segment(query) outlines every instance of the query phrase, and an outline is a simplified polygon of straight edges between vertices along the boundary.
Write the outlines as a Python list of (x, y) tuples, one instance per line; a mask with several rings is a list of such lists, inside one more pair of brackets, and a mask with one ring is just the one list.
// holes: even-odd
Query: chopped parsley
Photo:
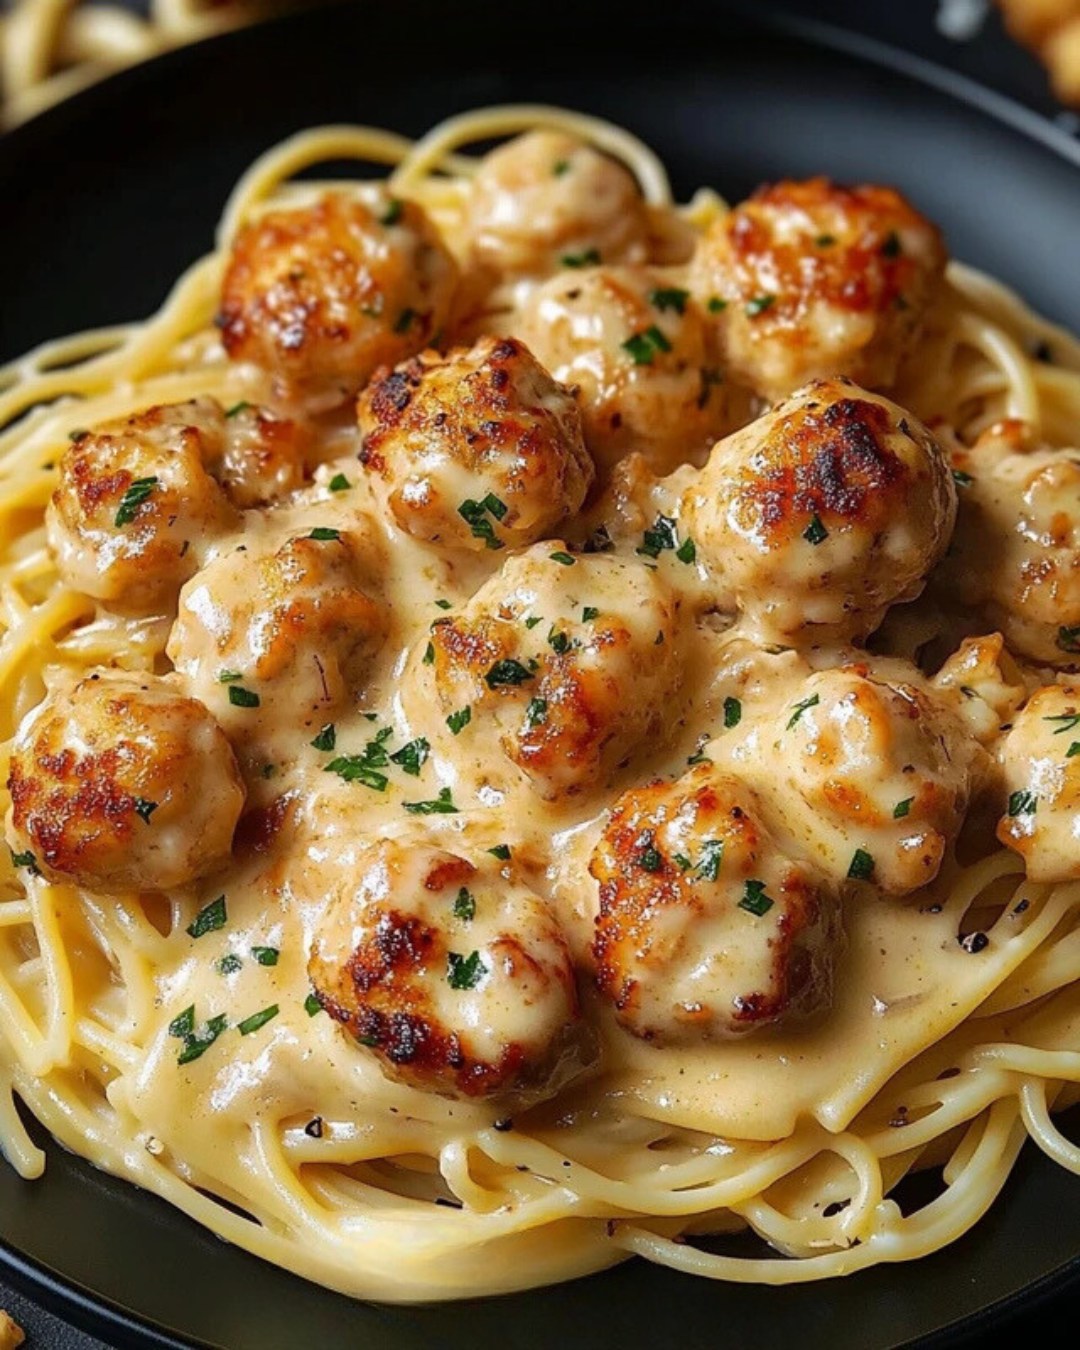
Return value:
[(403, 804), (406, 811), (412, 814), (420, 815), (441, 814), (456, 814), (458, 810), (452, 799), (450, 787), (445, 787), (440, 790), (436, 799), (432, 800)]
[(689, 291), (679, 288), (653, 288), (648, 297), (651, 304), (663, 312), (673, 310), (680, 315), (684, 314), (689, 295)]
[(889, 232), (881, 246), (880, 252), (884, 256), (891, 259), (899, 256), (901, 252), (901, 243), (900, 238), (897, 232), (894, 230)]
[(553, 176), (560, 177), (569, 171), (571, 166), (569, 160), (561, 159), (554, 163), (552, 170)]
[(819, 695), (816, 693), (794, 705), (793, 711), (786, 724), (786, 729), (792, 729), (800, 719), (804, 712), (820, 703)]
[(430, 665), (434, 664), (435, 658), (435, 651), (433, 643), (430, 640), (427, 644), (424, 655), (421, 662), (426, 665)]
[(599, 609), (591, 606), (585, 606), (582, 611), (582, 618), (583, 622), (589, 622), (596, 619), (599, 615)]
[(215, 967), (219, 974), (225, 976), (233, 974), (237, 972), (242, 968), (243, 962), (240, 956), (235, 953), (227, 953), (217, 962)]
[(467, 499), (458, 506), (458, 512), (469, 525), (473, 536), (484, 541), (486, 547), (490, 549), (499, 549), (503, 547), (503, 543), (496, 535), (493, 521), (501, 521), (506, 516), (508, 509), (505, 502), (490, 492), (482, 501)]
[(597, 248), (593, 247), (576, 254), (565, 254), (560, 259), (562, 266), (573, 269), (578, 269), (598, 265), (601, 261), (601, 256)]
[(749, 300), (745, 305), (745, 313), (751, 318), (756, 317), (768, 310), (774, 303), (776, 298), (774, 294), (763, 294)]
[(1052, 723), (1059, 723), (1053, 734), (1061, 734), (1073, 730), (1080, 722), (1080, 713), (1067, 713), (1058, 715), (1045, 716), (1042, 720)]
[(476, 909), (475, 897), (464, 885), (459, 890), (453, 906), (453, 913), (455, 917), (469, 922), (475, 917)]
[(541, 616), (529, 616), (524, 619), (525, 628), (530, 630), (536, 627), (541, 621)]
[(121, 498), (114, 520), (114, 525), (118, 528), (125, 526), (135, 519), (140, 507), (160, 484), (157, 476), (138, 478), (131, 482)]
[(504, 658), (494, 663), (485, 676), (485, 681), (490, 689), (509, 686), (519, 686), (533, 679), (533, 674), (524, 666), (513, 658)]
[(323, 1011), (321, 1002), (314, 993), (309, 993), (304, 1002), (304, 1009), (308, 1016), (312, 1017)]
[(226, 669), (222, 669), (218, 673), (216, 678), (218, 683), (229, 684), (239, 681), (242, 677), (241, 672)]
[(663, 865), (663, 857), (653, 844), (649, 843), (639, 854), (636, 860), (637, 865), (643, 870), (650, 873), (655, 873), (661, 870)]
[(727, 697), (724, 701), (723, 708), (725, 729), (730, 729), (735, 727), (740, 723), (742, 715), (742, 708), (741, 701), (734, 697)]
[(478, 951), (474, 950), (469, 956), (465, 957), (455, 952), (448, 953), (447, 978), (450, 987), (456, 990), (470, 990), (476, 987), (488, 970)]
[(719, 313), (727, 309), (728, 301), (718, 296), (714, 296), (710, 297), (707, 303), (707, 309), (712, 313)]
[(193, 1003), (175, 1017), (168, 1026), (168, 1033), (171, 1037), (183, 1039), (193, 1034), (195, 1023), (195, 1008)]
[(724, 851), (724, 840), (713, 839), (704, 841), (695, 871), (698, 878), (710, 881), (716, 881), (719, 875)]
[(529, 730), (539, 725), (543, 725), (547, 720), (548, 704), (546, 700), (535, 696), (529, 703), (526, 710), (525, 729)]
[(564, 566), (569, 566), (574, 565), (576, 561), (572, 555), (564, 551), (557, 551), (549, 555), (551, 561), (554, 561)]
[(621, 344), (623, 350), (629, 353), (636, 365), (651, 365), (656, 354), (671, 351), (671, 343), (660, 329), (655, 325), (650, 325), (647, 329), (633, 334)]
[(230, 684), (228, 692), (230, 704), (237, 707), (248, 708), (255, 708), (260, 706), (260, 697), (257, 693), (237, 684)]
[(676, 551), (676, 557), (682, 562), (686, 564), (691, 564), (695, 562), (696, 558), (696, 546), (694, 541), (691, 537), (687, 537), (680, 545)]
[(502, 861), (509, 861), (512, 857), (510, 846), (504, 843), (492, 847), (487, 850), (489, 854)]
[(435, 605), (442, 610), (447, 611), (452, 608), (452, 602), (443, 598), (435, 599)]
[(430, 744), (424, 737), (417, 737), (389, 756), (390, 760), (401, 767), (407, 774), (418, 777), (430, 751)]
[(819, 515), (815, 513), (803, 534), (803, 538), (809, 543), (814, 546), (820, 545), (828, 536), (829, 532), (820, 519)]
[(311, 740), (310, 745), (319, 751), (330, 752), (336, 748), (336, 728), (334, 723), (324, 725), (315, 737)]
[(145, 823), (149, 824), (151, 816), (158, 808), (158, 803), (140, 797), (136, 797), (133, 802), (135, 811)]
[(1080, 753), (1080, 741), (1076, 741), (1071, 743), (1066, 753), (1066, 758), (1071, 758)]
[(380, 772), (374, 766), (367, 750), (361, 754), (339, 756), (330, 761), (324, 768), (325, 772), (335, 773), (346, 782), (358, 782), (369, 789), (381, 792), (386, 790), (389, 782), (388, 776)]
[(571, 641), (569, 637), (565, 632), (557, 631), (553, 628), (548, 632), (547, 641), (555, 653), (561, 655), (566, 653), (571, 647)]
[(277, 966), (280, 954), (279, 949), (266, 946), (256, 946), (251, 948), (251, 954), (255, 961), (262, 966), (270, 967)]
[(828, 233), (824, 233), (817, 236), (815, 240), (816, 247), (829, 247), (836, 243), (836, 237)]
[(662, 551), (675, 550), (677, 546), (677, 529), (675, 519), (659, 513), (652, 527), (644, 530), (641, 545), (635, 551), (640, 555), (654, 559), (658, 558)]
[(329, 527), (314, 527), (307, 537), (308, 539), (320, 542), (337, 541), (341, 539), (341, 534), (339, 530)]
[(898, 802), (895, 806), (893, 812), (893, 819), (901, 819), (907, 817), (914, 799), (913, 796)]
[(678, 867), (683, 871), (687, 871), (691, 869), (692, 863), (690, 859), (685, 855), (677, 852), (674, 856), (674, 860)]
[(35, 854), (31, 851), (16, 852), (9, 849), (12, 864), (16, 869), (25, 868), (34, 876), (41, 876)]
[(182, 1013), (170, 1024), (169, 1033), (184, 1042), (177, 1062), (181, 1067), (201, 1057), (227, 1028), (228, 1022), (225, 1014), (216, 1015), (207, 1022), (201, 1032), (195, 1032), (195, 1011), (194, 1004)]
[(870, 880), (873, 876), (875, 865), (872, 855), (862, 848), (857, 848), (852, 856), (847, 875), (849, 879), (862, 880)]
[(404, 209), (404, 204), (402, 200), (397, 198), (391, 198), (385, 211), (380, 218), (380, 224), (387, 226), (392, 226), (398, 223), (402, 216)]
[(232, 419), (248, 409), (252, 406), (250, 402), (241, 400), (228, 409), (225, 414), (227, 419)]
[(187, 927), (186, 932), (193, 938), (197, 939), (210, 932), (218, 930), (224, 927), (227, 921), (227, 909), (226, 896), (222, 894), (199, 911), (192, 923)]
[(1007, 813), (1011, 817), (1036, 813), (1038, 798), (1036, 794), (1028, 790), (1018, 790), (1009, 795)]
[(959, 486), (967, 486), (974, 482), (973, 476), (969, 473), (965, 471), (957, 469), (952, 469), (952, 476), (955, 483)]
[(760, 880), (748, 879), (745, 884), (744, 894), (738, 903), (739, 907), (758, 917), (764, 916), (773, 907), (774, 902), (766, 893), (766, 884)]
[(352, 485), (349, 479), (342, 473), (338, 473), (332, 477), (328, 485), (330, 491), (336, 493), (350, 489)]
[(467, 706), (450, 714), (446, 719), (446, 724), (453, 735), (457, 736), (471, 721), (471, 706)]
[(272, 1004), (238, 1023), (237, 1028), (242, 1036), (246, 1036), (259, 1030), (279, 1014), (279, 1008), (278, 1004)]

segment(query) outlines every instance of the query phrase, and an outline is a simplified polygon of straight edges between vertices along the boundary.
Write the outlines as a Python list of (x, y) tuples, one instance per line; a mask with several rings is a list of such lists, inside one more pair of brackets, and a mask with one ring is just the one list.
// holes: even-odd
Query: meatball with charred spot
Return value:
[(742, 610), (765, 640), (796, 638), (863, 638), (877, 627), (891, 604), (915, 598), (948, 545), (956, 515), (956, 488), (942, 451), (930, 434), (911, 414), (845, 380), (817, 381), (713, 448), (707, 464), (682, 499), (682, 525), (695, 538), (697, 555), (711, 574), (716, 597)]
[(746, 783), (709, 765), (696, 768), (675, 783), (655, 783), (627, 792), (616, 802), (589, 864), (600, 889), (593, 950), (597, 984), (623, 1028), (660, 1046), (735, 1037), (824, 1008), (831, 999), (833, 959), (839, 932), (837, 898), (814, 868), (785, 855), (762, 822), (760, 803)]
[(183, 583), (197, 571), (211, 546), (238, 523), (238, 516), (211, 470), (225, 452), (226, 422), (220, 406), (211, 399), (153, 407), (130, 417), (76, 433), (59, 464), (59, 482), (46, 512), (47, 538), (62, 578), (72, 587), (122, 612), (140, 614), (170, 610)]
[(434, 622), (431, 644), (436, 692), (447, 715), (468, 706), (471, 710), (468, 737), (492, 736), (546, 799), (579, 792), (601, 781), (648, 736), (658, 734), (670, 715), (670, 701), (679, 687), (678, 597), (657, 573), (634, 561), (607, 555), (572, 555), (556, 540), (515, 555), (458, 611)]
[(699, 462), (716, 438), (730, 428), (728, 390), (704, 316), (681, 282), (683, 277), (658, 270), (603, 267), (556, 277), (536, 289), (526, 301), (515, 329), (554, 377), (576, 391), (584, 423), (586, 444), (602, 472), (608, 472), (631, 451), (639, 451), (657, 473), (665, 474), (685, 462)]
[(474, 258), (499, 276), (543, 276), (567, 266), (646, 261), (648, 218), (641, 191), (631, 172), (615, 160), (566, 132), (539, 129), (516, 138), (487, 155), (474, 178), (468, 207), (467, 226)]
[(215, 871), (227, 861), (245, 795), (233, 752), (220, 726), (200, 701), (184, 696), (168, 678), (103, 671), (83, 679), (67, 691), (55, 691), (25, 719), (15, 738), (8, 784), (12, 801), (7, 834), (15, 854), (30, 854), (34, 865), (47, 877), (108, 893), (139, 889), (168, 890)]
[(395, 369), (379, 371), (360, 397), (358, 411), (362, 440), (361, 458), (398, 525), (416, 538), (445, 546), (479, 550), (530, 544), (548, 533), (581, 508), (595, 471), (583, 442), (580, 415), (571, 394), (550, 377), (523, 344), (513, 339), (484, 337), (471, 350), (458, 349), (444, 358), (429, 352)]
[(457, 266), (420, 205), (394, 197), (380, 189), (367, 199), (331, 192), (305, 207), (267, 212), (242, 228), (234, 241), (223, 284), (219, 322), (226, 351), (233, 360), (253, 362), (273, 375), (279, 396), (315, 408), (332, 407), (356, 393), (377, 366), (402, 360), (434, 341), (446, 323), (457, 282)]
[(421, 842), (384, 839), (363, 851), (356, 870), (334, 882), (308, 965), (317, 1000), (373, 1055), (388, 1076), (424, 1090), (460, 1097), (533, 1101), (553, 1093), (591, 1056), (591, 1041), (579, 1020), (578, 998), (568, 948), (555, 918), (544, 901), (492, 858), (479, 863)]
[(876, 186), (840, 187), (822, 177), (802, 182), (785, 181), (765, 186), (714, 224), (700, 240), (691, 269), (692, 289), (717, 314), (725, 361), (733, 376), (770, 401), (781, 399), (811, 379), (844, 374), (871, 388), (890, 387), (902, 360), (918, 339), (924, 316), (941, 283), (947, 257), (939, 230), (921, 215), (894, 189)]
[(1004, 741), (1001, 758), (1004, 774), (1003, 813), (996, 828), (999, 841), (1022, 856), (1031, 882), (1054, 883), (1080, 879), (1080, 684), (1053, 684), (1037, 689), (1016, 717)]

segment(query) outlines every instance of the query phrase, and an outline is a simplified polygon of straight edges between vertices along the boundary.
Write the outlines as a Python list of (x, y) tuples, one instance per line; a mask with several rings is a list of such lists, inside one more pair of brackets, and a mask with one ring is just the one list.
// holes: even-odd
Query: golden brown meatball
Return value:
[(23, 722), (14, 741), (8, 785), (13, 799), (7, 830), (15, 854), (32, 854), (32, 863), (47, 876), (106, 892), (179, 887), (215, 870), (228, 861), (232, 838), (244, 801), (244, 791), (229, 741), (206, 708), (161, 677), (107, 671), (87, 677), (66, 692), (54, 692)]
[(735, 1036), (820, 1009), (830, 1002), (833, 958), (838, 928), (836, 899), (812, 867), (786, 856), (763, 825), (757, 796), (740, 779), (703, 765), (673, 783), (655, 783), (627, 792), (617, 801), (590, 862), (590, 871), (599, 884), (599, 905), (593, 949), (599, 990), (613, 1004), (618, 1021), (634, 1034), (664, 1045)]
[(732, 374), (771, 402), (784, 397), (810, 379), (845, 374), (871, 389), (890, 386), (901, 361), (917, 340), (924, 314), (941, 281), (947, 259), (940, 232), (893, 189), (879, 186), (839, 187), (823, 177), (800, 182), (785, 181), (763, 187), (721, 219), (701, 238), (692, 267), (692, 289), (718, 315), (726, 364)]
[(242, 547), (220, 557), (195, 576), (181, 593), (178, 617), (168, 640), (167, 653), (194, 693), (213, 711), (231, 736), (243, 738), (260, 726), (291, 725), (337, 711), (356, 690), (387, 628), (386, 608), (372, 596), (373, 587), (365, 560), (370, 542), (360, 532), (316, 527), (308, 533), (291, 539), (272, 552)]
[(1039, 447), (1028, 424), (1010, 419), (987, 429), (970, 449), (956, 449), (951, 458), (958, 482), (959, 511), (954, 545), (942, 569), (940, 588), (945, 598), (983, 607), (989, 624), (1000, 627), (1014, 649), (1041, 662), (1068, 667), (1080, 665), (1080, 467), (1075, 450)]
[(1028, 877), (1035, 882), (1053, 883), (1080, 879), (1080, 686), (1055, 684), (1037, 689), (1015, 720), (1006, 738), (1001, 756), (1004, 773), (1005, 811), (997, 826), (998, 839), (1023, 857)]
[(581, 508), (595, 471), (583, 443), (580, 414), (569, 392), (552, 380), (523, 344), (513, 339), (484, 337), (470, 350), (458, 349), (444, 358), (430, 351), (395, 369), (378, 371), (358, 402), (359, 423), (363, 438), (361, 459), (384, 494), (396, 522), (412, 536), (434, 543), (475, 550), (528, 544), (544, 536)]
[(980, 749), (955, 712), (911, 683), (875, 678), (867, 665), (852, 665), (815, 674), (802, 684), (754, 740), (754, 777), (761, 773), (760, 790), (778, 791), (785, 827), (804, 846), (825, 873), (838, 882), (847, 877), (870, 882), (889, 894), (903, 895), (933, 880), (963, 821), (972, 787), (972, 768)]
[(578, 1022), (578, 1000), (568, 949), (557, 923), (545, 902), (492, 858), (475, 864), (458, 855), (415, 841), (381, 840), (362, 853), (359, 868), (331, 881), (331, 899), (309, 959), (309, 975), (321, 1005), (375, 1055), (386, 1074), (422, 1089), (466, 1097), (538, 1098), (555, 1090), (579, 1066), (588, 1043)]
[(304, 423), (280, 417), (261, 406), (243, 401), (226, 412), (226, 434), (221, 459), (209, 467), (222, 483), (230, 499), (238, 506), (246, 509), (266, 506), (291, 494), (304, 484), (307, 458), (312, 451), (312, 436)]
[(645, 204), (635, 178), (620, 163), (565, 132), (538, 129), (516, 138), (486, 156), (473, 182), (468, 211), (468, 228), (475, 259), (498, 274), (546, 275), (567, 266), (645, 261), (648, 222)]
[(446, 714), (471, 709), (466, 736), (497, 738), (505, 754), (526, 773), (541, 794), (548, 798), (583, 790), (608, 773), (647, 736), (660, 733), (681, 675), (676, 651), (678, 598), (657, 573), (636, 562), (609, 555), (571, 555), (560, 541), (550, 541), (514, 556), (458, 611), (434, 622), (431, 639), (436, 691)]
[(920, 422), (895, 405), (844, 380), (817, 381), (716, 446), (682, 501), (682, 523), (716, 583), (754, 623), (762, 636), (828, 635), (863, 638), (879, 624), (889, 605), (918, 596), (928, 573), (947, 548), (956, 515), (956, 489), (940, 448)]
[(609, 470), (632, 449), (640, 452), (658, 473), (667, 473), (681, 463), (697, 459), (728, 426), (728, 392), (704, 316), (681, 282), (681, 275), (658, 270), (603, 267), (556, 277), (536, 289), (525, 303), (516, 330), (555, 379), (577, 390), (588, 447), (601, 470)]
[(47, 536), (61, 575), (70, 586), (127, 613), (144, 613), (170, 609), (182, 584), (197, 571), (210, 545), (237, 523), (237, 516), (208, 468), (223, 456), (226, 437), (224, 414), (213, 399), (155, 407), (130, 417), (75, 434), (59, 465), (59, 482), (46, 514)]
[(234, 242), (223, 284), (219, 324), (227, 354), (234, 360), (254, 362), (274, 375), (281, 396), (330, 406), (355, 393), (378, 365), (400, 361), (434, 341), (446, 322), (457, 280), (457, 266), (421, 207), (381, 191), (368, 201), (339, 193), (326, 193), (311, 206), (267, 212), (240, 230)]
[(979, 742), (985, 745), (995, 738), (1003, 724), (1010, 723), (1027, 696), (1022, 673), (1006, 648), (1000, 632), (965, 639), (955, 653), (948, 658), (934, 677), (933, 684), (945, 699), (951, 700), (954, 708)]

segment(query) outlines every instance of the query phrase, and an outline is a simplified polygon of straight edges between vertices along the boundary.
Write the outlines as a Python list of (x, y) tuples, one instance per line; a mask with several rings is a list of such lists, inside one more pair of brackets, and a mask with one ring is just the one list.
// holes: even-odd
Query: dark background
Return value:
[[(1074, 134), (1080, 131), (1080, 116), (1062, 109), (1051, 96), (1044, 73), (1035, 59), (1008, 40), (996, 11), (990, 9), (977, 34), (965, 41), (953, 40), (939, 29), (937, 19), (943, 7), (931, 0), (758, 0), (760, 8), (779, 10), (853, 29), (948, 67), (1021, 102)], [(0, 1277), (0, 1308), (6, 1308), (27, 1331), (27, 1350), (108, 1350), (104, 1342), (71, 1328), (16, 1293)], [(1038, 1337), (1072, 1324), (1072, 1318), (1080, 1308), (1080, 1293), (1073, 1287), (1058, 1296), (1013, 1316), (998, 1334)], [(960, 1342), (969, 1345), (989, 1344), (988, 1336)], [(146, 10), (141, 0), (125, 0), (135, 9)], [(515, 17), (516, 6), (506, 10), (511, 23), (522, 21)], [(723, 1335), (722, 1325), (717, 1326), (718, 1343)]]

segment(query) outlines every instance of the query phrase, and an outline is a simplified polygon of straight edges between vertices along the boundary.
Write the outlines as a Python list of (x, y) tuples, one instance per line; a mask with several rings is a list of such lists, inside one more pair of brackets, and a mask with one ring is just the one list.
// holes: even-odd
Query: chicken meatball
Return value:
[(700, 457), (728, 427), (728, 393), (704, 316), (686, 290), (658, 269), (618, 269), (604, 267), (556, 277), (536, 289), (526, 301), (518, 323), (519, 334), (556, 379), (576, 390), (584, 423), (586, 443), (601, 469), (606, 471), (632, 450), (639, 451), (659, 474)]
[(166, 890), (188, 884), (228, 861), (233, 835), (245, 798), (234, 754), (221, 728), (200, 701), (183, 696), (169, 678), (104, 671), (85, 678), (66, 691), (55, 691), (25, 719), (14, 740), (8, 784), (12, 801), (7, 833), (13, 850), (50, 879), (74, 882), (95, 891)]
[(265, 408), (248, 402), (240, 402), (226, 412), (226, 434), (220, 460), (211, 465), (212, 472), (222, 483), (230, 499), (238, 506), (245, 509), (263, 507), (288, 496), (302, 486), (305, 480), (306, 461), (313, 448), (310, 432), (303, 423), (275, 415)]
[(960, 505), (954, 546), (942, 570), (940, 591), (964, 605), (982, 606), (990, 624), (1000, 627), (1014, 649), (1036, 660), (1057, 666), (1080, 666), (1080, 461), (1076, 450), (1039, 447), (1029, 426), (1019, 420), (1006, 420), (987, 429), (970, 449), (957, 449), (953, 455)]
[(588, 1040), (578, 1020), (578, 999), (568, 948), (552, 912), (540, 897), (512, 876), (511, 868), (489, 858), (478, 864), (421, 842), (385, 839), (364, 850), (358, 867), (334, 887), (309, 960), (309, 975), (320, 1004), (376, 1056), (385, 1074), (420, 1089), (469, 1098), (538, 1098), (556, 1091), (587, 1055)]
[(343, 193), (326, 193), (310, 206), (268, 212), (242, 228), (234, 241), (223, 284), (219, 322), (226, 351), (233, 360), (253, 362), (273, 375), (281, 397), (332, 407), (357, 391), (378, 365), (401, 361), (435, 340), (446, 322), (457, 281), (457, 266), (421, 207), (380, 190), (366, 201)]
[(178, 617), (169, 638), (166, 652), (193, 691), (214, 712), (231, 735), (242, 739), (256, 728), (275, 725), (295, 726), (298, 720), (321, 718), (339, 709), (355, 691), (387, 628), (387, 612), (375, 597), (366, 562), (368, 540), (357, 531), (315, 528), (310, 533), (290, 539), (271, 553), (241, 547), (215, 560), (189, 582), (181, 593)]
[(648, 219), (640, 188), (631, 173), (617, 161), (565, 132), (540, 129), (515, 138), (486, 156), (473, 182), (468, 210), (468, 229), (475, 260), (498, 274), (544, 276), (563, 267), (578, 267), (596, 263), (642, 262), (646, 259)]
[(1080, 879), (1080, 685), (1053, 685), (1038, 688), (1018, 715), (1006, 737), (1001, 757), (1004, 775), (1005, 811), (997, 826), (998, 839), (1023, 857), (1029, 879), (1044, 884)]
[(1010, 721), (1027, 696), (1022, 673), (1006, 648), (1001, 633), (964, 639), (957, 651), (948, 658), (934, 677), (933, 687), (951, 701), (962, 719), (981, 744), (989, 744), (998, 734), (1002, 725)]
[(626, 1030), (662, 1045), (732, 1037), (816, 1011), (829, 1003), (838, 923), (836, 898), (813, 868), (784, 854), (761, 821), (760, 805), (753, 791), (737, 778), (703, 765), (674, 783), (654, 783), (625, 793), (615, 805), (590, 862), (590, 872), (599, 884), (599, 906), (593, 948), (597, 985)]
[(933, 880), (963, 820), (971, 789), (972, 766), (980, 750), (958, 715), (915, 685), (874, 678), (866, 666), (854, 665), (813, 674), (791, 697), (753, 741), (762, 790), (780, 788), (785, 825), (831, 878), (869, 881), (887, 893), (901, 896)]
[(605, 776), (647, 736), (657, 735), (670, 716), (670, 701), (681, 675), (676, 651), (678, 598), (659, 574), (634, 561), (608, 555), (574, 556), (555, 540), (514, 556), (460, 610), (433, 623), (431, 641), (435, 687), (446, 714), (471, 709), (466, 735), (497, 738), (508, 758), (522, 769), (544, 798), (580, 791)]
[(209, 547), (238, 520), (223, 490), (208, 469), (224, 452), (226, 422), (219, 406), (210, 399), (186, 403), (154, 407), (130, 417), (76, 433), (59, 464), (59, 483), (46, 512), (47, 537), (62, 578), (68, 585), (116, 609), (137, 614), (171, 609), (181, 585), (197, 571)]
[(580, 415), (571, 394), (549, 377), (522, 342), (484, 337), (470, 350), (456, 350), (445, 358), (429, 352), (395, 369), (379, 371), (360, 398), (361, 459), (380, 489), (396, 522), (414, 537), (441, 545), (480, 550), (528, 544), (542, 537), (580, 509), (595, 472), (583, 442)]
[(889, 605), (916, 597), (949, 542), (956, 513), (956, 489), (942, 452), (926, 428), (899, 407), (844, 380), (817, 381), (715, 447), (704, 469), (683, 496), (681, 519), (716, 584), (766, 638), (804, 636), (864, 637), (880, 623)]
[(713, 225), (699, 243), (692, 266), (692, 289), (717, 312), (726, 364), (733, 375), (770, 401), (782, 399), (808, 380), (845, 374), (871, 389), (891, 386), (903, 358), (918, 339), (925, 313), (940, 284), (947, 258), (940, 232), (893, 189), (879, 186), (839, 187), (823, 177), (801, 182), (785, 181), (764, 187)]

